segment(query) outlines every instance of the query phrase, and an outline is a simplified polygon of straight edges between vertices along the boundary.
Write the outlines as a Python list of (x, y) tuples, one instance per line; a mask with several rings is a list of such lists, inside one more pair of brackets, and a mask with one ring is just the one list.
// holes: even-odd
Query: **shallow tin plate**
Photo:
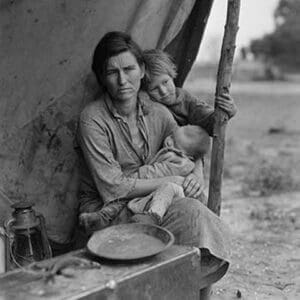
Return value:
[(95, 255), (108, 259), (119, 260), (131, 260), (140, 259), (152, 256), (165, 250), (173, 244), (174, 240), (173, 234), (167, 230), (159, 226), (137, 223), (131, 223), (129, 224), (124, 224), (111, 226), (102, 230), (94, 232), (88, 242), (87, 247), (89, 251)]

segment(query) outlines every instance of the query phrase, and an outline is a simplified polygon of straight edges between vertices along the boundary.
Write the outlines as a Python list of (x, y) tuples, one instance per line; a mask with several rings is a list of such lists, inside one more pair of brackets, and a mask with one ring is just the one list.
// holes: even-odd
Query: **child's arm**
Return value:
[[(215, 119), (214, 108), (201, 100), (192, 96), (186, 99), (188, 108), (188, 116), (187, 120), (188, 124), (200, 126), (206, 130), (210, 136), (213, 136), (213, 130)], [(237, 112), (237, 107), (232, 97), (228, 94), (225, 93), (215, 98), (215, 101), (218, 107), (227, 113), (229, 119), (233, 117)]]
[[(213, 136), (213, 129), (215, 120), (214, 111), (214, 107), (206, 102), (192, 95), (188, 92), (186, 90), (178, 89), (181, 93), (181, 103), (174, 108), (170, 107), (169, 110), (177, 110), (173, 112), (178, 115), (182, 115), (185, 120), (185, 124), (196, 125), (200, 126), (206, 130), (210, 136)], [(225, 93), (215, 98), (215, 101), (219, 108), (223, 110), (227, 113), (229, 118), (231, 118), (237, 113), (237, 108), (235, 103), (232, 97), (228, 94)]]

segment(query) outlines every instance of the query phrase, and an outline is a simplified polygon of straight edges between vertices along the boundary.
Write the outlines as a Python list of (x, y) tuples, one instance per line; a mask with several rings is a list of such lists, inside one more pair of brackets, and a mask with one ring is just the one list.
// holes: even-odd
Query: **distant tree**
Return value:
[(255, 57), (261, 57), (268, 63), (273, 63), (285, 69), (300, 70), (300, 0), (280, 0), (278, 6), (275, 11), (274, 15), (276, 27), (273, 33), (265, 35), (263, 38), (251, 41), (250, 48)]

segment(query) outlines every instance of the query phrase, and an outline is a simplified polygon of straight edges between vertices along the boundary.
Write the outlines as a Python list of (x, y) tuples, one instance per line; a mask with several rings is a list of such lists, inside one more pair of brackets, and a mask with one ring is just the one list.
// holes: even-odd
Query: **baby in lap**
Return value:
[[(210, 138), (206, 131), (198, 126), (188, 125), (186, 126), (180, 127), (171, 135), (166, 138), (164, 142), (164, 146), (156, 155), (149, 164), (155, 167), (156, 177), (173, 176), (186, 176), (193, 171), (195, 165), (194, 161), (204, 156), (208, 151), (210, 147)], [(129, 201), (128, 208), (135, 214), (132, 219), (135, 222), (153, 223), (160, 224), (165, 213), (172, 202), (174, 198), (180, 198), (185, 197), (183, 188), (181, 186), (174, 183), (168, 183), (163, 185), (146, 197), (138, 198)], [(172, 153), (174, 158), (169, 161), (164, 159), (168, 157), (168, 153)], [(150, 169), (147, 173), (152, 175)], [(149, 179), (154, 177), (145, 177)]]
[[(210, 140), (209, 136), (205, 130), (198, 126), (190, 125), (178, 127), (174, 133), (166, 138), (164, 142), (164, 146), (147, 165), (141, 167), (138, 172), (137, 176), (141, 179), (147, 179), (164, 177), (169, 176), (186, 176), (192, 172), (195, 166), (194, 161), (204, 156), (208, 151), (210, 147)], [(149, 195), (144, 197), (140, 197), (129, 201), (116, 201), (106, 204), (101, 210), (89, 213), (82, 213), (79, 217), (80, 224), (87, 230), (98, 230), (107, 227), (126, 205), (135, 214), (132, 218), (133, 222), (153, 223), (160, 224), (164, 215), (175, 197), (185, 197), (183, 189), (181, 186), (174, 183), (169, 183), (163, 185)]]

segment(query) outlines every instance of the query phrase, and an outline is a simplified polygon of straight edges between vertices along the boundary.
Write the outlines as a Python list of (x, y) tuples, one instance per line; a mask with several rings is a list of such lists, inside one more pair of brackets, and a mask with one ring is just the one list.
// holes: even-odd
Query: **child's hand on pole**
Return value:
[(215, 100), (216, 102), (218, 107), (227, 113), (229, 118), (232, 118), (237, 112), (237, 107), (233, 99), (230, 94), (225, 93), (218, 96), (217, 96)]

